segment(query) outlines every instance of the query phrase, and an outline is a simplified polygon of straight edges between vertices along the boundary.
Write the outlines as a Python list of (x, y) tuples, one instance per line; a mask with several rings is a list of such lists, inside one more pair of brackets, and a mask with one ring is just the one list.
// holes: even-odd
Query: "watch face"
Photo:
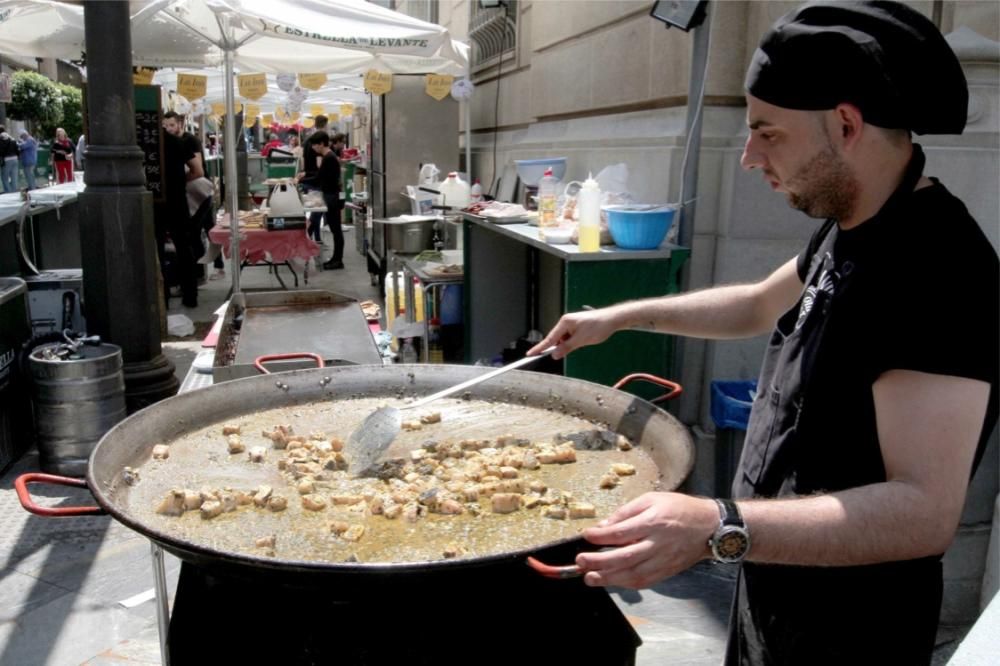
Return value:
[(720, 535), (716, 538), (713, 550), (717, 559), (726, 562), (736, 562), (742, 559), (749, 549), (749, 539), (747, 533), (742, 529), (738, 527), (729, 527), (724, 529)]

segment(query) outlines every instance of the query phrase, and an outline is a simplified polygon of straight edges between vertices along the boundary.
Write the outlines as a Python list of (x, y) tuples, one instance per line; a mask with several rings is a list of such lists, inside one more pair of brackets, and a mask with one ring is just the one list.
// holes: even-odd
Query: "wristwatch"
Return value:
[(743, 519), (735, 502), (725, 499), (716, 499), (720, 514), (720, 524), (708, 542), (715, 561), (721, 563), (737, 563), (743, 560), (749, 551), (751, 543), (749, 531)]

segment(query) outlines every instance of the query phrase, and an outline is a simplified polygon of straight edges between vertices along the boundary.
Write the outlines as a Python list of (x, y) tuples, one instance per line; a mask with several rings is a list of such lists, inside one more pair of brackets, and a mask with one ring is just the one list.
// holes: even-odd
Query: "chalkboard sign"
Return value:
[(155, 202), (165, 201), (162, 126), (162, 112), (160, 104), (160, 87), (156, 86), (134, 85), (136, 140), (143, 153), (143, 164), (147, 189), (151, 191)]

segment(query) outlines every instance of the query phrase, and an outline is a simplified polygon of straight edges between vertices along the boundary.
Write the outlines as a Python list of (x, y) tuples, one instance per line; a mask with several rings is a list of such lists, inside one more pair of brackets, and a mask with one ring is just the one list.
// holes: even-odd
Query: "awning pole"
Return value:
[(238, 207), (238, 192), (236, 158), (235, 98), (234, 83), (233, 52), (227, 47), (224, 52), (224, 65), (226, 117), (224, 131), (224, 174), (226, 194), (225, 209), (229, 216), (230, 226), (230, 268), (232, 275), (232, 295), (241, 294), (240, 279), (240, 270), (241, 262), (239, 248)]
[(463, 102), (464, 108), (465, 138), (465, 157), (467, 176), (470, 188), (473, 183), (473, 170), (471, 160), (471, 99), (468, 99)]

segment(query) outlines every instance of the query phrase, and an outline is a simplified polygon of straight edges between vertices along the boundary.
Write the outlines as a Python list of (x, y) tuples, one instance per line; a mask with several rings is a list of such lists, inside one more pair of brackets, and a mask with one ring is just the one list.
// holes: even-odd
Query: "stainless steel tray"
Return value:
[[(381, 364), (381, 357), (358, 301), (329, 291), (303, 290), (247, 293), (237, 295), (232, 298), (225, 314), (217, 345), (213, 371), (213, 382), (221, 382), (258, 374), (253, 364), (256, 358), (263, 355), (304, 352), (319, 354), (327, 365)], [(272, 373), (316, 366), (311, 360), (272, 361), (268, 366)]]

